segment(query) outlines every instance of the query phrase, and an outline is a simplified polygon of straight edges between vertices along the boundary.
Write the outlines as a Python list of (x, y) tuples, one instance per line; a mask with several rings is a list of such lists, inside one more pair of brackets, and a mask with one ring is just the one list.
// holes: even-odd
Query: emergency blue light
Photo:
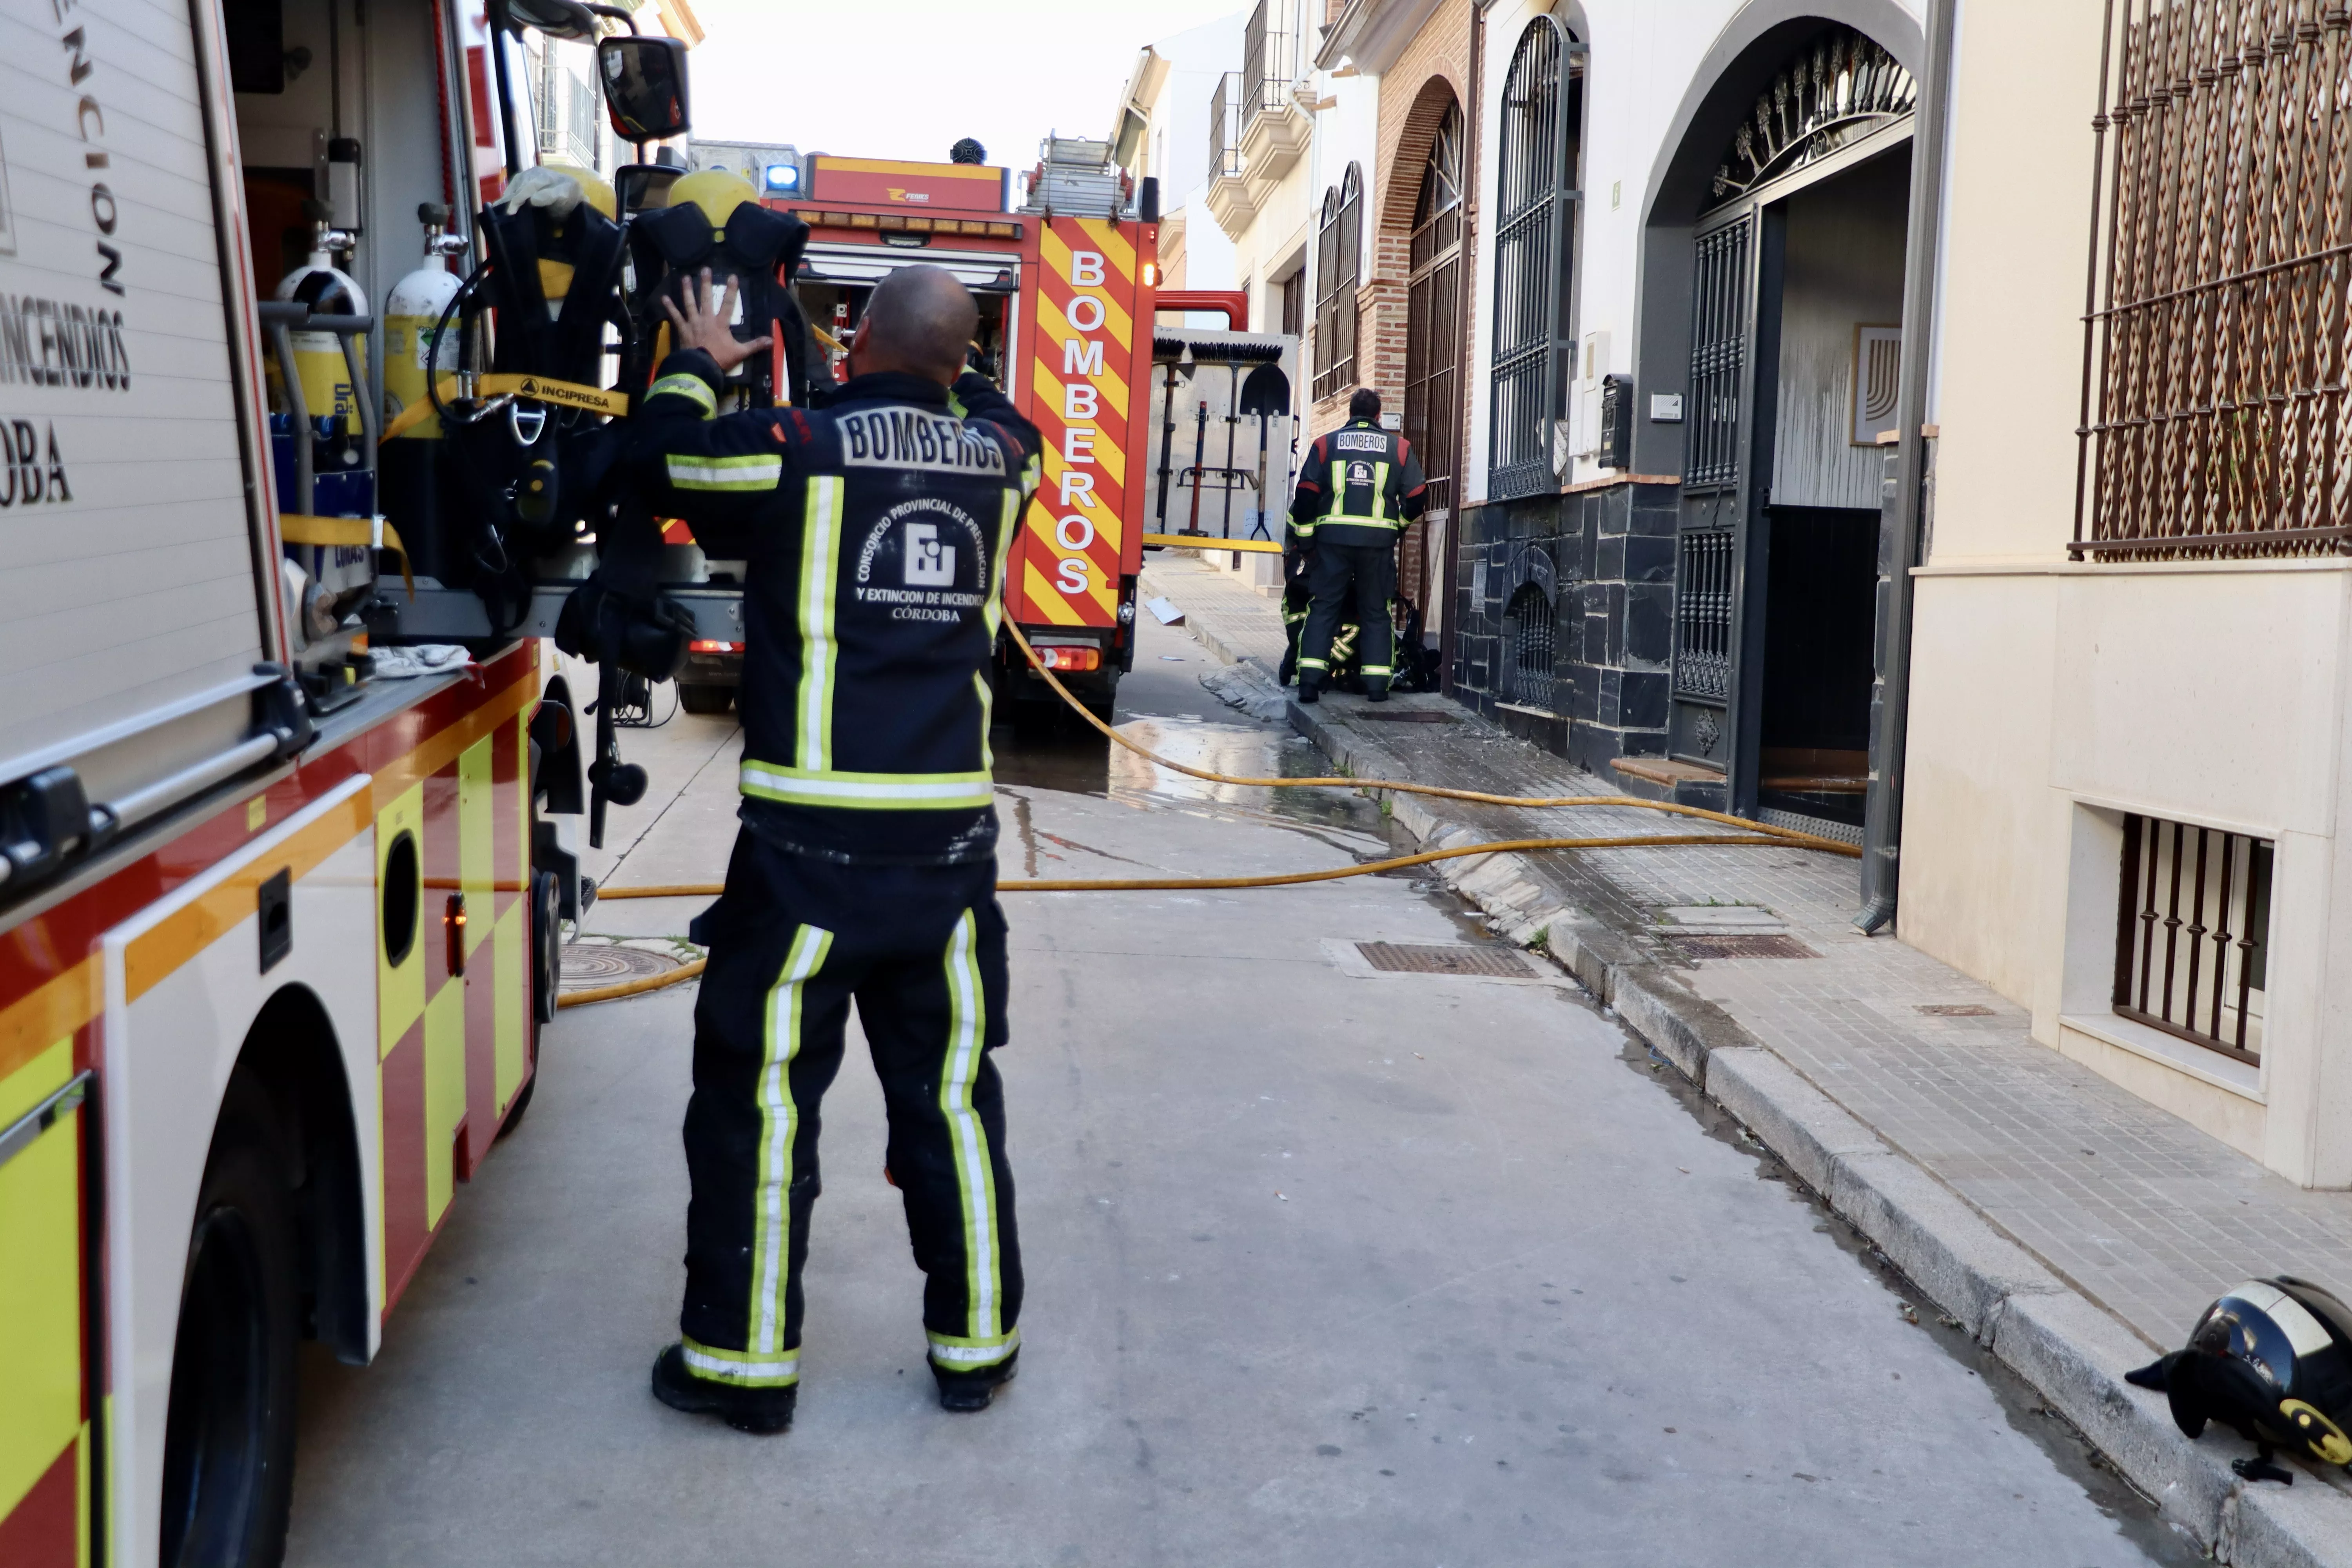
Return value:
[(800, 171), (795, 164), (785, 163), (767, 164), (765, 172), (765, 183), (770, 189), (797, 189), (800, 178)]

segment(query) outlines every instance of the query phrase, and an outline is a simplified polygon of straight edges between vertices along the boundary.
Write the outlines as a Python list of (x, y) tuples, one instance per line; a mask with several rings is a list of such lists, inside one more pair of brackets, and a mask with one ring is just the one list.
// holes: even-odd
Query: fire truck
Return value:
[[(441, 351), (398, 314), (404, 288), (480, 257), (473, 215), (532, 163), (525, 30), (585, 42), (607, 28), (572, 0), (379, 0), (362, 14), (316, 0), (156, 7), (121, 0), (0, 0), (0, 1561), (14, 1568), (110, 1563), (274, 1563), (283, 1550), (294, 1454), (296, 1341), (364, 1363), (457, 1196), (530, 1104), (557, 982), (558, 921), (583, 896), (565, 846), (584, 790), (569, 693), (547, 674), (530, 626), (483, 626), (421, 650), (367, 616), (421, 574), (387, 513), (386, 431)], [(645, 133), (683, 130), (683, 46), (607, 37), (598, 47), (615, 121), (626, 87)], [(555, 422), (552, 402), (478, 386), (457, 412), (528, 435)]]
[[(1045, 434), (1045, 476), (1008, 559), (1005, 611), (1061, 679), (1107, 721), (1120, 674), (1133, 665), (1137, 577), (1142, 569), (1158, 268), (1157, 183), (1133, 188), (1109, 163), (1107, 145), (1051, 139), (1017, 208), (1013, 170), (982, 163), (882, 161), (744, 143), (696, 143), (692, 165), (740, 173), (769, 208), (795, 215), (814, 231), (789, 280), (826, 357), (825, 383), (845, 377), (845, 345), (875, 286), (894, 268), (917, 262), (946, 268), (965, 283), (982, 307), (974, 358)], [(740, 641), (699, 641), (680, 680), (681, 701), (704, 711), (721, 710), (740, 664)], [(1000, 716), (1023, 725), (1055, 715), (1059, 707), (1025, 658), (1003, 637), (996, 669)]]

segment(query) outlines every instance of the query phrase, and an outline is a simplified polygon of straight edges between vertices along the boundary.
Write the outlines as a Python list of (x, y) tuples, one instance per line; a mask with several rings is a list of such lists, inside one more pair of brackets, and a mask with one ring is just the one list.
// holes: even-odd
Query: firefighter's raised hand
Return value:
[(671, 323), (674, 350), (699, 349), (709, 353), (724, 374), (771, 345), (772, 338), (766, 335), (740, 342), (734, 337), (730, 322), (735, 312), (739, 282), (730, 279), (722, 295), (716, 295), (709, 268), (700, 271), (698, 290), (695, 279), (687, 279), (681, 291), (686, 308), (665, 296), (662, 303)]

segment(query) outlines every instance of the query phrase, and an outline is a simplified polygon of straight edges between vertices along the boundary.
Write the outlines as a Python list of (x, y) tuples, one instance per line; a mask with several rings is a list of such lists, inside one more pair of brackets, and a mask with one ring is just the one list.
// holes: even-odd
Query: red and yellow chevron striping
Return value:
[(1135, 358), (1139, 305), (1148, 312), (1148, 296), (1138, 279), (1136, 247), (1121, 226), (1103, 220), (1055, 217), (1042, 227), (1029, 409), (1045, 439), (1044, 479), (1025, 518), (1014, 614), (1034, 624), (1110, 626), (1116, 622), (1122, 560), (1133, 513), (1140, 445), (1132, 436), (1136, 406), (1129, 379)]

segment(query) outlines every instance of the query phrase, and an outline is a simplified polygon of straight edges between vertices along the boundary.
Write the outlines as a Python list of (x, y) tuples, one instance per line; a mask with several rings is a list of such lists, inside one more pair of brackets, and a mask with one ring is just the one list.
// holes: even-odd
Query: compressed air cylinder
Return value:
[[(449, 341), (436, 347), (431, 340), (445, 310), (458, 290), (459, 281), (437, 254), (429, 253), (423, 266), (402, 278), (388, 295), (383, 321), (385, 363), (386, 425), (406, 408), (426, 402), (428, 376), (452, 376), (457, 369), (456, 322), (449, 327)], [(437, 418), (429, 416), (408, 428), (400, 438), (438, 439), (442, 434)]]
[[(357, 400), (361, 391), (352, 385), (340, 339), (331, 331), (297, 331), (291, 334), (293, 355), (308, 410), (315, 425), (330, 418), (352, 438), (363, 429)], [(355, 280), (334, 266), (324, 246), (313, 249), (304, 265), (285, 276), (275, 292), (280, 301), (300, 300), (315, 313), (362, 315), (369, 310), (365, 295)], [(364, 343), (360, 363), (365, 372)]]
[[(424, 260), (416, 269), (400, 279), (387, 298), (383, 321), (385, 406), (383, 426), (386, 430), (407, 409), (429, 403), (428, 380), (456, 374), (459, 325), (453, 315), (445, 338), (436, 343), (433, 337), (461, 281), (446, 266), (441, 224), (446, 209), (428, 210)], [(438, 416), (428, 413), (383, 444), (377, 454), (382, 507), (403, 538), (413, 572), (447, 585), (462, 585), (470, 576), (461, 542), (451, 536), (442, 491), (446, 441)]]

